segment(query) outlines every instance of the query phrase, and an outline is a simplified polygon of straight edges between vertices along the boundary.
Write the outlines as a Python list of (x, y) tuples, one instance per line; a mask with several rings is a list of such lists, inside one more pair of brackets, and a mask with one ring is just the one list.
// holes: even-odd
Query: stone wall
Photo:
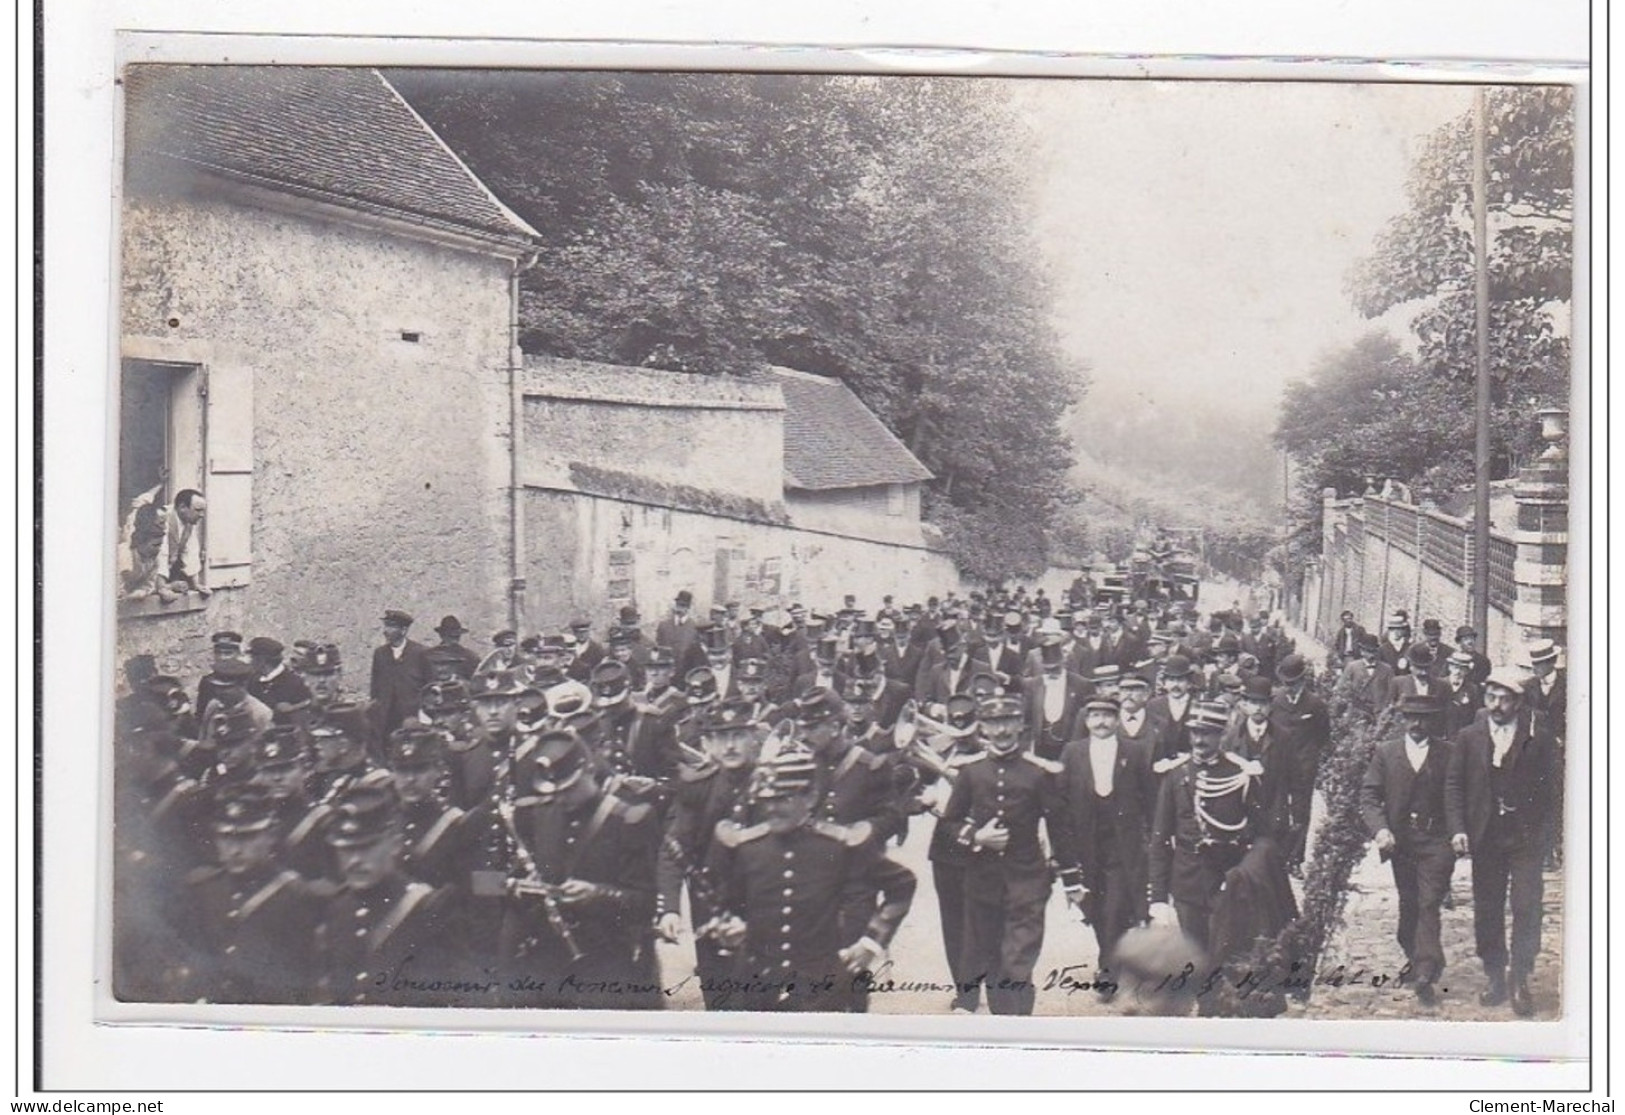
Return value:
[(868, 541), (770, 523), (727, 518), (576, 493), (532, 488), (526, 492), (525, 510), (529, 557), (526, 621), (532, 630), (552, 630), (576, 615), (586, 616), (601, 630), (622, 603), (635, 603), (649, 626), (662, 615), (679, 589), (691, 589), (697, 610), (731, 600), (772, 609), (798, 600), (813, 608), (839, 607), (843, 594), (856, 594), (859, 607), (874, 611), (889, 594), (900, 604), (962, 588), (955, 565), (947, 555), (929, 548)]
[(859, 536), (885, 542), (919, 545), (925, 541), (921, 531), (920, 483), (876, 485), (815, 491), (793, 489), (785, 493), (786, 507), (795, 524), (807, 529)]
[(504, 260), (332, 222), (274, 212), (219, 199), (147, 195), (127, 197), (123, 213), (123, 331), (125, 353), (232, 369), (252, 385), (252, 560), (245, 586), (218, 590), (203, 611), (124, 618), (117, 623), (117, 656), (154, 652), (163, 667), (192, 678), (205, 666), (209, 632), (226, 627), (284, 639), (331, 639), (343, 648), (354, 683), (363, 688), (384, 607), (403, 607), (419, 619), (412, 635), (431, 644), (437, 617), (451, 611), (482, 635), (505, 622), (509, 568), (509, 263)]

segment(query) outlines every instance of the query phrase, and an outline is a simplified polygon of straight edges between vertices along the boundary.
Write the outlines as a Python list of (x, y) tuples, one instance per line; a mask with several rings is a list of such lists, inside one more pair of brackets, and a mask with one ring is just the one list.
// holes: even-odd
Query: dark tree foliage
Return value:
[[(1572, 89), (1558, 86), (1505, 86), (1486, 93), (1490, 312), (1489, 358), (1500, 476), (1539, 447), (1534, 424), (1527, 419), (1538, 406), (1568, 403), (1570, 362), (1568, 329), (1572, 279), (1574, 110)], [(1470, 386), (1476, 376), (1471, 113), (1435, 131), (1414, 166), (1408, 188), (1409, 208), (1390, 222), (1367, 257), (1350, 275), (1347, 287), (1357, 309), (1370, 318), (1400, 306), (1415, 306), (1412, 324), (1421, 369), (1433, 376)]]
[(767, 363), (843, 379), (937, 476), (925, 506), (971, 574), (993, 580), (1036, 574), (1046, 562), (1046, 530), (1066, 498), (1071, 446), (1059, 423), (1084, 378), (1062, 358), (1050, 319), (1050, 297), (1026, 216), (1029, 196), (1022, 124), (999, 85), (964, 80), (805, 75), (396, 71), (388, 76), (485, 182), (542, 234), (541, 261), (523, 277), (520, 343), (532, 353), (677, 370), (748, 375)]

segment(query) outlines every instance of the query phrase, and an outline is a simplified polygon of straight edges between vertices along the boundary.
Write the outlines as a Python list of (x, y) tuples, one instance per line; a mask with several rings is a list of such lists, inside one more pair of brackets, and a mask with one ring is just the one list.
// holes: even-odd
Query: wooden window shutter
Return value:
[(254, 411), (252, 369), (232, 366), (210, 366), (206, 386), (207, 414), (206, 435), (207, 471), (205, 496), (207, 503), (205, 541), (208, 585), (212, 588), (240, 586), (250, 582), (251, 560)]

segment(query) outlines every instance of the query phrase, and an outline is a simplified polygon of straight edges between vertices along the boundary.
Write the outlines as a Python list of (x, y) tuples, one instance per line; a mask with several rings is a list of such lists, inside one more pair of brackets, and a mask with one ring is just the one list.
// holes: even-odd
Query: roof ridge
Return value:
[(779, 365), (768, 365), (768, 370), (775, 374), (784, 375), (826, 384), (834, 384), (846, 387), (845, 381), (839, 377), (822, 375)]
[(510, 221), (525, 235), (540, 238), (540, 233), (501, 200), (489, 187), (446, 142), (443, 138), (377, 68), (369, 68), (369, 72), (381, 83), (398, 104), (402, 106), (445, 153), (462, 171), (473, 185), (482, 192), (506, 219)]

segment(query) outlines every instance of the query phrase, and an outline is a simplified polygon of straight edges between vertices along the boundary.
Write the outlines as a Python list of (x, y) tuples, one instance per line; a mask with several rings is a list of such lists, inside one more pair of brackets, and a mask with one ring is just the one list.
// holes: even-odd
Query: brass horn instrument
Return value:
[(899, 748), (906, 748), (913, 743), (921, 731), (931, 735), (953, 735), (953, 729), (946, 723), (930, 717), (921, 711), (917, 700), (911, 699), (900, 708), (894, 727), (894, 738)]

